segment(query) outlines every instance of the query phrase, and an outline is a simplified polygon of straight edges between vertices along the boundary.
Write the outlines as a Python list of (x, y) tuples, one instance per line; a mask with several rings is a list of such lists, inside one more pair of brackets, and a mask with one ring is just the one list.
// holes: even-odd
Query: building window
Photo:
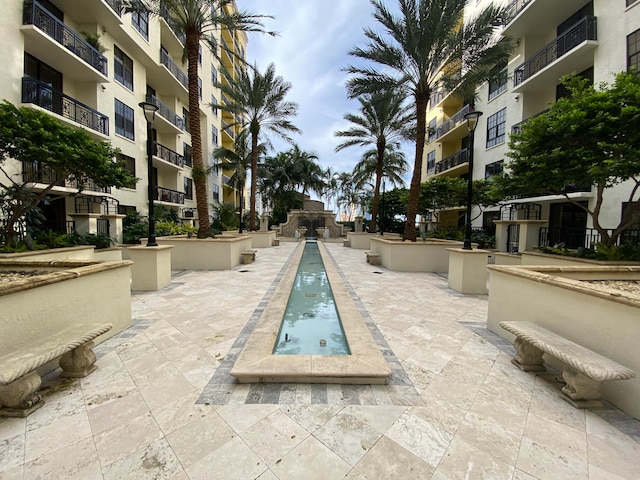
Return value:
[(118, 207), (118, 214), (121, 215), (130, 215), (128, 214), (134, 215), (138, 212), (135, 206), (119, 204)]
[(217, 158), (213, 157), (212, 153), (211, 166), (212, 167), (210, 171), (212, 176), (217, 177), (219, 174), (219, 161)]
[(632, 5), (637, 2), (639, 1), (637, 0), (626, 0), (626, 6), (628, 7)]
[(427, 173), (434, 173), (435, 171), (435, 163), (436, 151), (434, 150), (427, 154)]
[(115, 99), (115, 119), (116, 133), (129, 139), (134, 140), (134, 110), (117, 99)]
[(218, 130), (213, 124), (211, 129), (212, 139), (212, 144), (217, 146), (218, 144)]
[(192, 167), (192, 150), (191, 146), (185, 143), (183, 143), (183, 153), (185, 164), (185, 166)]
[(185, 177), (184, 178), (184, 188), (185, 198), (190, 200), (193, 199), (193, 182), (191, 178)]
[(198, 58), (198, 63), (201, 67), (202, 65), (202, 45), (199, 45)]
[(488, 148), (505, 142), (505, 137), (506, 113), (506, 108), (504, 108), (495, 114), (488, 117), (487, 122), (487, 136), (486, 147)]
[(198, 92), (199, 100), (202, 101), (203, 95), (202, 85), (202, 81), (200, 77), (197, 78), (198, 86)]
[(149, 16), (147, 12), (133, 12), (131, 15), (132, 24), (134, 27), (144, 38), (148, 40), (149, 36)]
[(214, 64), (211, 64), (211, 81), (212, 85), (215, 85), (218, 81), (218, 73), (216, 68)]
[(213, 201), (217, 203), (219, 203), (219, 185), (215, 184), (212, 186)]
[(437, 127), (437, 118), (434, 118), (429, 121), (427, 132), (428, 136), (428, 141), (430, 142), (434, 140), (436, 138), (437, 132), (436, 125)]
[(184, 129), (189, 133), (191, 133), (190, 120), (190, 116), (189, 111), (185, 108), (183, 106), (183, 117)]
[(133, 60), (129, 57), (116, 46), (114, 46), (114, 79), (129, 89), (133, 91)]
[[(218, 103), (218, 102), (217, 98), (213, 95), (211, 97), (211, 104), (213, 105), (217, 105)], [(218, 114), (218, 109), (213, 107), (212, 106), (212, 111), (213, 115), (217, 116)]]
[[(118, 158), (122, 165), (125, 170), (135, 177), (136, 173), (136, 163), (135, 158), (122, 154), (118, 154)], [(132, 189), (136, 189), (135, 183), (132, 188)]]
[(503, 171), (503, 166), (504, 162), (505, 161), (501, 160), (499, 161), (490, 163), (485, 166), (485, 180), (489, 180), (492, 177), (498, 175)]
[(628, 59), (627, 70), (630, 71), (635, 71), (636, 73), (640, 73), (640, 30), (636, 30), (635, 32), (627, 36), (627, 55)]
[(489, 85), (488, 100), (492, 100), (507, 89), (507, 72), (506, 68), (500, 72), (496, 78), (489, 81)]

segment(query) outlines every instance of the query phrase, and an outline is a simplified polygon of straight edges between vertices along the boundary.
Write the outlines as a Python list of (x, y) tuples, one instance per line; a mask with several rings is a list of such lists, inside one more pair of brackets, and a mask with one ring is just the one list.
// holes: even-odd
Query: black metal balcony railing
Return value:
[(165, 50), (161, 50), (161, 63), (166, 66), (173, 76), (188, 90), (188, 77), (179, 67), (169, 56)]
[(435, 165), (435, 174), (438, 174), (462, 164), (468, 162), (468, 149), (466, 148), (459, 151), (454, 154), (447, 157), (442, 160)]
[(438, 88), (438, 89), (432, 91), (430, 97), (429, 104), (430, 108), (432, 108), (446, 98), (446, 97), (449, 93), (446, 89), (442, 88)]
[(535, 118), (548, 112), (549, 110), (550, 109), (546, 109), (542, 111), (537, 113), (538, 114), (533, 115), (522, 121), (511, 126), (511, 133), (521, 133), (522, 128), (521, 128), (524, 123), (531, 119)]
[(182, 45), (186, 45), (186, 34), (180, 31), (176, 28), (169, 12), (165, 5), (161, 4), (160, 8), (161, 8), (160, 15), (162, 19), (164, 19), (167, 24), (182, 44)]
[(46, 109), (71, 120), (79, 124), (105, 135), (109, 135), (109, 118), (105, 115), (49, 86), (49, 85), (29, 77), (24, 77), (22, 81), (22, 103), (27, 103), (34, 104)]
[(436, 128), (436, 139), (441, 137), (463, 122), (465, 121), (464, 115), (470, 111), (470, 105), (465, 105), (462, 109), (457, 112), (447, 120)]
[[(601, 241), (601, 235), (596, 229), (590, 228), (574, 228), (570, 227), (552, 228), (545, 227), (540, 229), (539, 242), (539, 246), (548, 246), (552, 247), (556, 245), (563, 244), (565, 248), (572, 249), (582, 248), (591, 249), (595, 248), (595, 244)], [(616, 245), (629, 244), (638, 245), (640, 241), (640, 230), (636, 229), (629, 229), (622, 232), (617, 240)], [(609, 235), (613, 234), (613, 230), (606, 230)]]
[[(36, 162), (32, 162), (22, 161), (22, 174), (24, 182), (47, 184), (45, 185), (53, 184), (56, 186), (78, 189), (79, 183), (77, 179), (61, 175), (60, 173), (48, 168), (43, 167)], [(105, 193), (111, 193), (111, 187), (101, 187), (95, 184), (94, 180), (86, 177), (82, 182), (84, 190)]]
[(162, 187), (155, 187), (155, 200), (161, 201), (169, 203), (180, 204), (184, 204), (185, 196), (184, 192), (181, 192)]
[(154, 155), (159, 158), (180, 167), (182, 167), (186, 164), (183, 156), (161, 144), (155, 142), (154, 147)]
[(158, 114), (181, 130), (184, 130), (184, 122), (183, 118), (179, 116), (168, 106), (161, 101), (154, 95), (149, 95), (146, 97), (146, 101), (154, 104), (159, 107)]
[(123, 8), (121, 0), (106, 0), (106, 2), (118, 16), (121, 16)]
[(571, 29), (550, 43), (528, 60), (514, 70), (514, 86), (518, 85), (527, 79), (531, 77), (585, 41), (590, 40), (597, 40), (597, 24), (596, 17), (591, 16), (587, 16), (574, 25)]
[(106, 76), (108, 63), (106, 57), (88, 43), (83, 37), (72, 30), (66, 25), (55, 17), (37, 2), (25, 2), (23, 9), (23, 24), (35, 26), (64, 47), (86, 62), (101, 73)]
[(223, 131), (227, 133), (232, 139), (235, 139), (235, 135), (233, 129), (233, 127), (225, 122), (226, 121), (222, 121)]
[(509, 4), (508, 4), (505, 10), (506, 12), (505, 25), (515, 18), (527, 5), (534, 0), (514, 0)]

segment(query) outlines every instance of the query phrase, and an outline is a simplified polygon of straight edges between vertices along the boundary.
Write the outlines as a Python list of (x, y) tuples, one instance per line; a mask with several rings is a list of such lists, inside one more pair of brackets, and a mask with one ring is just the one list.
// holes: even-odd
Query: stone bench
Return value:
[(251, 264), (255, 259), (257, 251), (255, 250), (246, 250), (248, 251), (244, 251), (241, 253), (242, 259), (243, 264)]
[(600, 387), (602, 382), (607, 381), (629, 379), (635, 377), (635, 372), (601, 355), (531, 322), (519, 321), (521, 322), (501, 322), (500, 326), (505, 330), (515, 335), (516, 339), (514, 343), (517, 352), (511, 362), (523, 371), (545, 371), (542, 355), (546, 353), (566, 364), (562, 375), (565, 385), (562, 389), (564, 399), (577, 408), (602, 407)]
[(280, 240), (278, 239), (273, 239), (272, 244), (272, 246), (279, 246), (280, 244)]
[(372, 265), (380, 265), (380, 255), (379, 253), (371, 252), (365, 252), (366, 256), (367, 262), (368, 263)]
[(350, 241), (349, 239), (344, 239), (343, 242), (343, 246), (345, 247), (349, 247), (351, 246)]
[(37, 371), (38, 368), (59, 357), (59, 364), (62, 369), (61, 377), (85, 377), (96, 369), (95, 363), (96, 357), (92, 349), (95, 338), (110, 330), (113, 324), (80, 324), (69, 327), (54, 334), (43, 333), (29, 341), (25, 345), (10, 352), (4, 352), (0, 357), (0, 416), (25, 417), (42, 406), (44, 402), (37, 392), (41, 384), (41, 378)]

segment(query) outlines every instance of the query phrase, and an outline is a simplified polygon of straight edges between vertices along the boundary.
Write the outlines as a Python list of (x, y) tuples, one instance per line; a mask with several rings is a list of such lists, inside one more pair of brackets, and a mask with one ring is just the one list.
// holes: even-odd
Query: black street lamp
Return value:
[(385, 182), (383, 179), (382, 184), (382, 191), (381, 202), (379, 220), (380, 235), (383, 236), (383, 232), (384, 228), (383, 223), (384, 214), (384, 210), (385, 204), (384, 206), (385, 194)]
[(147, 171), (148, 181), (148, 204), (149, 212), (148, 216), (149, 222), (149, 227), (147, 247), (158, 246), (155, 236), (155, 227), (154, 204), (155, 188), (153, 180), (153, 173), (152, 158), (153, 150), (152, 127), (158, 106), (149, 102), (142, 102), (138, 105), (143, 109), (145, 118), (147, 123), (147, 157), (148, 167)]
[(471, 239), (471, 221), (472, 199), (473, 164), (474, 142), (474, 134), (479, 118), (484, 113), (480, 111), (470, 111), (463, 116), (466, 120), (469, 133), (469, 155), (468, 168), (467, 191), (466, 221), (465, 226), (465, 235), (462, 250), (472, 250)]

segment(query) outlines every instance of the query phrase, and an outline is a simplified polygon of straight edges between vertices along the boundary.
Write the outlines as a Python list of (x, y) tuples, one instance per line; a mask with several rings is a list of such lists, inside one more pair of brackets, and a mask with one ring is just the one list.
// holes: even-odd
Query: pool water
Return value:
[(317, 243), (313, 241), (307, 241), (300, 261), (273, 352), (274, 354), (295, 355), (302, 354), (309, 355), (351, 355), (342, 326), (331, 289)]

